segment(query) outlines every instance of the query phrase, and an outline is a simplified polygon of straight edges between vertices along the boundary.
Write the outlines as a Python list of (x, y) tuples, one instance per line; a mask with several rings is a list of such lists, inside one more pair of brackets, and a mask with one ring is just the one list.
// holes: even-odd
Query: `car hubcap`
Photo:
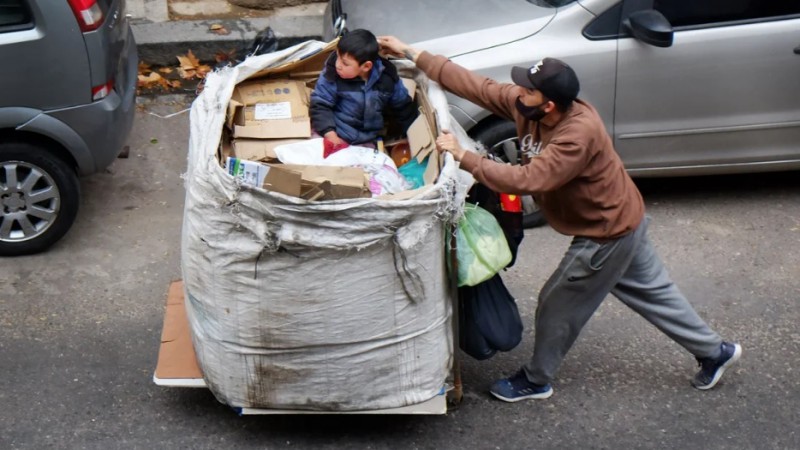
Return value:
[(60, 193), (52, 177), (40, 168), (30, 163), (15, 161), (5, 161), (0, 172), (0, 241), (7, 242), (18, 242), (32, 239), (44, 233), (56, 220), (60, 206)]

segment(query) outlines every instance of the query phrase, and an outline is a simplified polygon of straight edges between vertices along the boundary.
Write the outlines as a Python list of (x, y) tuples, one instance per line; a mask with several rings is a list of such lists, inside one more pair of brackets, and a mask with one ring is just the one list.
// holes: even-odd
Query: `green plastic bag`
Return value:
[(472, 204), (466, 203), (464, 214), (458, 224), (456, 234), (456, 251), (458, 266), (458, 286), (474, 286), (489, 279), (509, 264), (512, 258), (511, 252), (501, 227), (493, 215), (484, 209)]

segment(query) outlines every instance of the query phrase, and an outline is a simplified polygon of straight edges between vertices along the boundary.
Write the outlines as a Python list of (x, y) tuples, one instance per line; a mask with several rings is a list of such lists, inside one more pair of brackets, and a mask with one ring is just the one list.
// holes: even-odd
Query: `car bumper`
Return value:
[(116, 88), (104, 99), (80, 106), (44, 113), (69, 126), (80, 138), (84, 149), (69, 148), (76, 163), (78, 175), (86, 175), (98, 172), (109, 166), (117, 157), (126, 143), (131, 132), (135, 115), (135, 107), (138, 58), (136, 44), (131, 32), (125, 50), (128, 55), (119, 69), (117, 76), (122, 78), (122, 82), (116, 83)]

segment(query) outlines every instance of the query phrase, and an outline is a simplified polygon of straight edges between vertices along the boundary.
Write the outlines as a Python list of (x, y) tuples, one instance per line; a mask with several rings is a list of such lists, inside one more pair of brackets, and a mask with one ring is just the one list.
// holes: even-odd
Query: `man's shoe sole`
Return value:
[(741, 345), (737, 344), (733, 344), (735, 347), (734, 353), (730, 359), (718, 369), (714, 377), (710, 383), (706, 385), (702, 386), (693, 386), (700, 390), (707, 390), (713, 388), (719, 381), (726, 370), (730, 366), (740, 359), (742, 353), (742, 349)]
[(505, 397), (497, 393), (490, 391), (492, 395), (501, 400), (508, 402), (516, 402), (529, 399), (546, 399), (552, 396), (553, 392), (552, 388), (545, 392), (533, 394), (512, 398)]

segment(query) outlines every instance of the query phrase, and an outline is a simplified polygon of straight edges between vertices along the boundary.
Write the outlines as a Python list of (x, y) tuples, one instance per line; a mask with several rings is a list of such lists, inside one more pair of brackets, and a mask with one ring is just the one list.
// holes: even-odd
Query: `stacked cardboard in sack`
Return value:
[[(301, 141), (312, 137), (312, 131), (309, 111), (310, 95), (326, 59), (335, 48), (335, 41), (320, 52), (302, 60), (292, 61), (277, 67), (265, 69), (236, 86), (228, 106), (225, 128), (219, 151), (220, 164), (227, 168), (229, 174), (239, 177), (242, 181), (272, 191), (309, 200), (325, 200), (370, 197), (369, 177), (362, 168), (354, 167), (295, 165), (284, 165), (279, 162), (274, 148), (282, 145)], [(414, 80), (404, 78), (407, 89), (420, 108), (420, 115), (406, 132), (412, 155), (419, 163), (428, 162), (424, 176), (425, 184), (430, 185), (435, 181), (440, 169), (439, 155), (434, 151), (437, 126), (433, 110), (423, 90), (418, 90)], [(388, 199), (398, 199), (411, 196), (412, 192), (381, 196)]]

